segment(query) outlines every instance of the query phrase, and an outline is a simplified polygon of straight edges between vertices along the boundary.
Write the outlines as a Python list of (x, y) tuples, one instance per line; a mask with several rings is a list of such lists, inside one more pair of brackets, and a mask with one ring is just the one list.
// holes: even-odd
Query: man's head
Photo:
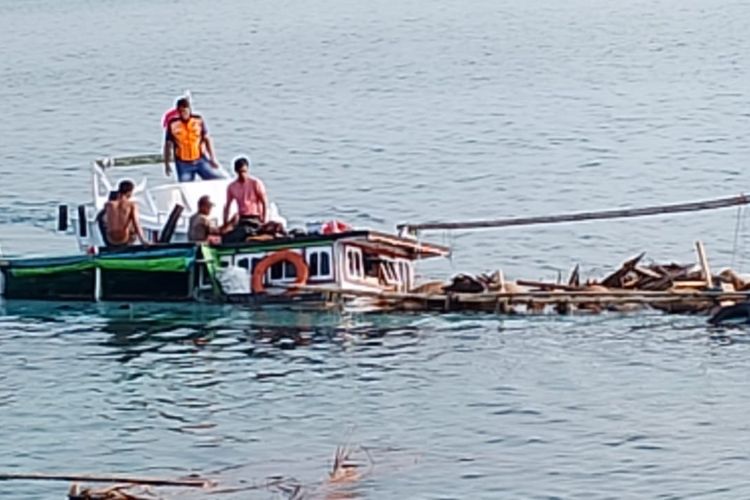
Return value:
[(183, 121), (187, 121), (191, 115), (191, 108), (189, 99), (187, 97), (183, 97), (178, 99), (176, 103), (176, 107), (179, 113), (180, 117)]
[(214, 204), (211, 201), (209, 195), (204, 195), (199, 198), (198, 203), (198, 212), (205, 215), (209, 215)]
[(118, 194), (120, 198), (130, 198), (134, 190), (134, 183), (129, 180), (124, 180), (119, 183), (118, 188)]
[(234, 169), (237, 175), (238, 179), (243, 181), (249, 179), (250, 160), (246, 157), (238, 157), (234, 162)]

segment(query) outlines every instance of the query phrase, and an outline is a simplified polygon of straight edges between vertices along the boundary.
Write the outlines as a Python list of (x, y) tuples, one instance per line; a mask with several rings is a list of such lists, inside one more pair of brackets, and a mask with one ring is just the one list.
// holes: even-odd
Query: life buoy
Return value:
[(301, 255), (290, 250), (281, 250), (270, 255), (261, 260), (253, 272), (251, 284), (253, 292), (257, 294), (264, 293), (265, 289), (263, 281), (265, 274), (270, 267), (280, 262), (289, 262), (295, 267), (297, 276), (294, 285), (298, 286), (306, 283), (309, 277), (309, 270), (304, 259)]

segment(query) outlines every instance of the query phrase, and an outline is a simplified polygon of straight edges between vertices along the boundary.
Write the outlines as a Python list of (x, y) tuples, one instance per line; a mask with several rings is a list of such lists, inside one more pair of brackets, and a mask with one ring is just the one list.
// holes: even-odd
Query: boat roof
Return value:
[[(318, 234), (259, 240), (252, 240), (245, 242), (212, 246), (219, 254), (226, 253), (237, 253), (238, 251), (261, 252), (319, 246), (341, 241), (357, 246), (370, 249), (379, 253), (386, 253), (413, 260), (447, 256), (451, 253), (448, 247), (419, 241), (411, 238), (407, 238), (382, 232), (369, 230), (355, 230), (339, 233), (326, 235)], [(101, 253), (116, 254), (143, 251), (143, 246), (132, 246), (124, 249), (112, 250), (102, 249)], [(195, 243), (177, 243), (166, 245), (159, 245), (150, 248), (178, 248), (195, 246)]]

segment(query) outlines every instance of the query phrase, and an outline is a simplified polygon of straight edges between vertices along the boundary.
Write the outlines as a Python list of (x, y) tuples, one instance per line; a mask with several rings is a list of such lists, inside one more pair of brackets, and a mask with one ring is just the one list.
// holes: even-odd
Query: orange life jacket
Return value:
[(202, 155), (201, 145), (205, 135), (205, 129), (203, 119), (198, 115), (192, 115), (186, 122), (179, 119), (175, 119), (170, 122), (168, 126), (170, 139), (174, 145), (175, 158), (180, 161), (187, 162), (198, 160)]

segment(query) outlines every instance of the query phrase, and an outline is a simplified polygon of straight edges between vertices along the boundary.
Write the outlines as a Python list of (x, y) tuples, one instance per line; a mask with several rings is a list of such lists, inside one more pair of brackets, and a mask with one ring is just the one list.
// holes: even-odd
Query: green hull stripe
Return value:
[(85, 271), (97, 268), (105, 270), (115, 270), (145, 272), (185, 272), (192, 266), (195, 260), (195, 249), (189, 249), (188, 253), (182, 250), (170, 253), (164, 252), (155, 252), (156, 255), (149, 256), (144, 253), (136, 256), (130, 255), (110, 256), (82, 257), (67, 259), (49, 260), (37, 259), (38, 265), (33, 265), (33, 261), (22, 261), (12, 262), (8, 270), (12, 277), (31, 277)]
[(187, 271), (193, 262), (193, 258), (179, 257), (162, 257), (164, 258), (146, 259), (130, 259), (126, 260), (118, 259), (98, 259), (96, 263), (99, 268), (106, 270), (122, 270), (146, 272), (182, 272)]
[(92, 269), (96, 266), (93, 260), (78, 262), (80, 263), (62, 265), (22, 268), (10, 268), (9, 271), (11, 276), (16, 277), (29, 277), (49, 275), (60, 273), (67, 273), (84, 271)]

